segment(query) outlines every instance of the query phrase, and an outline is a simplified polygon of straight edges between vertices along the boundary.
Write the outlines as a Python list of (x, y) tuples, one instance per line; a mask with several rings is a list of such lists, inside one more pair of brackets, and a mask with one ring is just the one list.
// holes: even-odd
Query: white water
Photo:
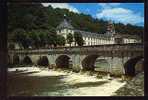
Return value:
[(48, 93), (48, 92), (41, 93), (41, 95), (48, 96), (62, 96), (60, 95), (69, 96), (110, 96), (114, 94), (114, 92), (125, 84), (125, 82), (120, 82), (121, 79), (116, 79), (108, 80), (108, 78), (106, 77), (99, 79), (94, 76), (90, 76), (86, 74), (75, 73), (73, 72), (67, 73), (69, 72), (59, 71), (49, 70), (47, 69), (43, 70), (39, 68), (35, 67), (22, 67), (18, 68), (12, 68), (8, 69), (8, 71), (16, 71), (16, 69), (19, 71), (23, 71), (22, 73), (32, 72), (36, 71), (40, 71), (37, 73), (28, 74), (28, 76), (36, 76), (40, 77), (49, 76), (57, 76), (64, 75), (66, 76), (60, 79), (60, 80), (66, 84), (69, 85), (74, 85), (79, 83), (94, 82), (103, 82), (103, 81), (107, 82), (101, 85), (85, 87), (72, 88), (64, 90), (61, 89), (60, 91), (56, 92), (52, 92)]

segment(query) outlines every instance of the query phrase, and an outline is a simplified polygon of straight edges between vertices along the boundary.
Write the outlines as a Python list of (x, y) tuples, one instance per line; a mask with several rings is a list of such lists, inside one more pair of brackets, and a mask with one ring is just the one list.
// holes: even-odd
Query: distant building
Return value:
[[(107, 29), (106, 33), (102, 34), (90, 32), (78, 30), (74, 28), (68, 20), (67, 21), (65, 17), (64, 20), (57, 26), (56, 31), (58, 35), (61, 35), (65, 37), (66, 40), (66, 36), (70, 33), (73, 35), (76, 32), (82, 34), (83, 39), (85, 42), (84, 46), (93, 45), (100, 45), (109, 44), (124, 43), (140, 43), (141, 41), (140, 37), (133, 35), (121, 35), (116, 33), (115, 30), (113, 23), (110, 20), (108, 23)], [(75, 46), (75, 45), (74, 41), (71, 46)], [(69, 46), (69, 44), (67, 43), (64, 45)]]

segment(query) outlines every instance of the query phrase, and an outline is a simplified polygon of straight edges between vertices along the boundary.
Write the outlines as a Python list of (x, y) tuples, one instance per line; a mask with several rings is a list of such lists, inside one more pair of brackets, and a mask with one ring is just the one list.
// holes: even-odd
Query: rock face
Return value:
[(133, 79), (127, 82), (127, 84), (126, 84), (115, 92), (115, 95), (118, 96), (144, 96), (144, 72), (137, 74)]

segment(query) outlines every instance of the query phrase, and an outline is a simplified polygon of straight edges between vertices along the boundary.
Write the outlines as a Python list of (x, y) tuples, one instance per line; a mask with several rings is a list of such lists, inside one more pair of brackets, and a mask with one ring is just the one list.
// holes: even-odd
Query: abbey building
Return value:
[[(116, 33), (115, 30), (113, 23), (110, 21), (109, 20), (107, 28), (106, 33), (102, 34), (89, 32), (85, 31), (78, 30), (74, 28), (68, 20), (66, 20), (66, 18), (57, 26), (56, 31), (58, 35), (60, 35), (64, 36), (66, 40), (68, 34), (71, 33), (73, 36), (75, 32), (76, 32), (82, 35), (84, 42), (84, 46), (97, 45), (111, 44), (124, 43), (141, 43), (141, 39), (137, 36), (131, 35), (121, 35)], [(74, 41), (71, 45), (71, 46), (75, 46), (75, 45)], [(70, 46), (70, 44), (66, 43), (65, 46)]]

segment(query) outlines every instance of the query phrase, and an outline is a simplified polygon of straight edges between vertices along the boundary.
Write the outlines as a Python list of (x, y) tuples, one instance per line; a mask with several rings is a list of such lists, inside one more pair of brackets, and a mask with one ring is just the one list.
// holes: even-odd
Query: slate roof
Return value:
[(74, 31), (82, 34), (82, 36), (86, 36), (97, 37), (110, 37), (112, 35), (108, 34), (101, 34), (97, 33), (89, 32), (78, 30), (74, 30)]
[(62, 28), (74, 29), (74, 27), (70, 24), (72, 23), (68, 22), (65, 18), (57, 27), (57, 29), (64, 29)]

